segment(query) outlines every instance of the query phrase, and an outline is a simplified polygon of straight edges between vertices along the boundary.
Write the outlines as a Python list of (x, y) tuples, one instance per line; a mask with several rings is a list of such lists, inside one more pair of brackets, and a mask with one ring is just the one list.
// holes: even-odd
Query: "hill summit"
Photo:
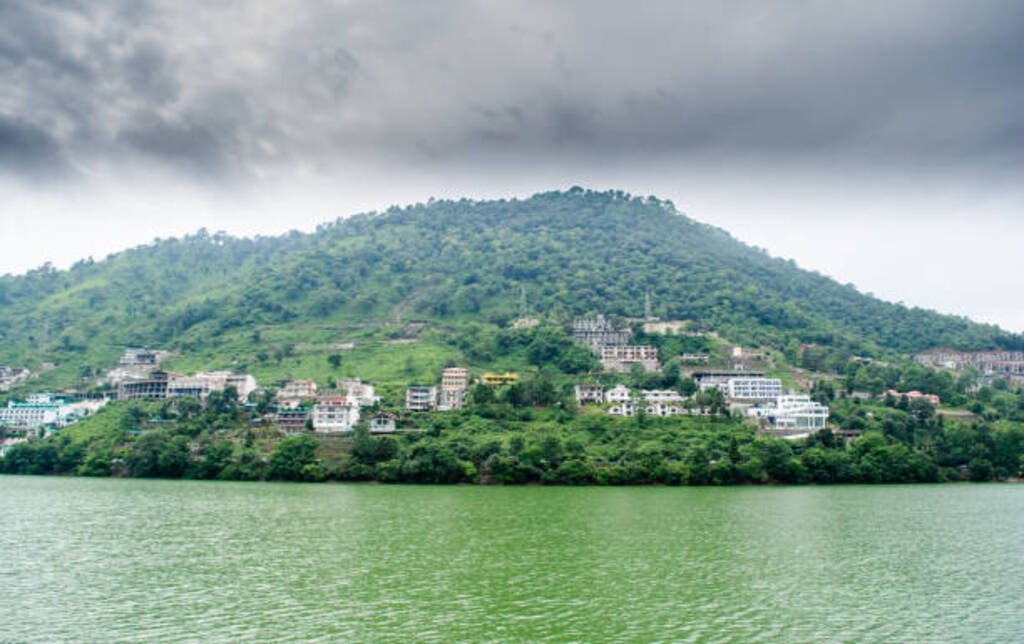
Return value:
[(238, 238), (204, 231), (179, 239), (165, 239), (112, 255), (101, 261), (85, 260), (64, 271), (47, 266), (21, 275), (0, 277), (0, 363), (97, 365), (115, 358), (126, 343), (214, 354), (227, 343), (257, 342), (261, 331), (282, 325), (314, 334), (347, 325), (369, 325), (419, 320), (452, 325), (473, 320), (504, 325), (523, 312), (558, 322), (595, 311), (625, 317), (651, 316), (684, 321), (747, 344), (766, 344), (781, 348), (810, 344), (838, 347), (851, 354), (876, 355), (946, 346), (961, 349), (1022, 348), (1022, 338), (994, 326), (883, 301), (737, 241), (723, 230), (697, 222), (677, 212), (672, 202), (615, 191), (598, 192), (575, 187), (522, 199), (435, 201), (338, 219), (307, 234), (294, 232), (277, 237)]

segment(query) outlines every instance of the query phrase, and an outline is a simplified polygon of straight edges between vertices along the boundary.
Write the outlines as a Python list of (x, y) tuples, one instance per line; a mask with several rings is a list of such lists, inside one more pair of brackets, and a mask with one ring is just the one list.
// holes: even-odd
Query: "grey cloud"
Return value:
[(939, 160), (969, 172), (1024, 166), (1021, 143), (1024, 115), (1024, 4), (998, 0), (964, 3), (907, 0), (881, 4), (854, 2), (669, 2), (487, 5), (457, 2), (267, 3), (259, 6), (155, 0), (151, 2), (17, 2), (0, 6), (0, 83), (12, 90), (0, 98), (0, 111), (46, 156), (84, 167), (138, 157), (192, 176), (245, 176), (285, 170), (296, 163), (318, 168), (369, 158), (439, 163), (469, 159), (558, 157), (567, 154), (606, 158), (622, 154), (655, 154), (693, 163), (709, 158), (816, 163), (829, 159), (866, 167), (879, 163), (914, 166)]
[(0, 116), (0, 170), (32, 181), (62, 178), (72, 175), (71, 169), (62, 154), (58, 143), (44, 130), (29, 123), (16, 119), (11, 119)]

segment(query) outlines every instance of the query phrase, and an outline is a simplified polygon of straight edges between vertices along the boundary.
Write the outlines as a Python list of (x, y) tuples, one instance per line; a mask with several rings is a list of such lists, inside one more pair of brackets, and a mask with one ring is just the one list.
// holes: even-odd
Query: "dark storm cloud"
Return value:
[(195, 3), (157, 0), (146, 2), (7, 2), (0, 10), (0, 172), (36, 177), (68, 176), (68, 169), (150, 162), (195, 177), (255, 176), (292, 166), (330, 168), (332, 163), (372, 159), (405, 163), (535, 159), (577, 155), (599, 158), (664, 156), (688, 162), (742, 160), (915, 166), (939, 161), (983, 173), (987, 167), (1018, 168), (1024, 160), (1024, 5), (1017, 2), (692, 2), (479, 4), (470, 2), (254, 3)]

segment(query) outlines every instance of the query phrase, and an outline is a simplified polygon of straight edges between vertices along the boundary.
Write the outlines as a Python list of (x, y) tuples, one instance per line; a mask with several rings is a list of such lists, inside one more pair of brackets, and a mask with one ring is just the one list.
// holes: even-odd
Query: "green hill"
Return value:
[(654, 314), (664, 319), (685, 319), (739, 343), (770, 345), (784, 350), (811, 343), (835, 348), (848, 354), (881, 355), (944, 346), (966, 349), (1023, 348), (1024, 339), (994, 326), (882, 301), (739, 242), (723, 231), (680, 215), (668, 201), (576, 189), (540, 194), (524, 200), (439, 201), (339, 219), (310, 233), (246, 239), (202, 232), (180, 239), (160, 240), (95, 261), (85, 260), (65, 271), (44, 267), (21, 275), (0, 277), (0, 364), (57, 365), (43, 380), (68, 385), (115, 362), (125, 343), (180, 350), (172, 365), (179, 368), (244, 366), (260, 376), (301, 370), (325, 363), (322, 354), (344, 350), (346, 340), (357, 339), (353, 361), (387, 375), (402, 369), (411, 380), (448, 359), (468, 357), (435, 330), (410, 343), (400, 322), (427, 320), (436, 328), (466, 329), (472, 321), (503, 326), (517, 314), (523, 292), (530, 314), (557, 322), (592, 311), (627, 317), (643, 315), (644, 293), (650, 293)]

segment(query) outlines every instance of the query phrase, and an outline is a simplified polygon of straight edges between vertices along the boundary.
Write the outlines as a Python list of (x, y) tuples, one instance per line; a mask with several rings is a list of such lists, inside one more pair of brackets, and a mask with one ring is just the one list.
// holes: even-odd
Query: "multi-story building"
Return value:
[(602, 313), (593, 318), (575, 318), (572, 324), (572, 336), (574, 341), (589, 347), (597, 353), (601, 347), (623, 345), (628, 343), (630, 336), (630, 331), (615, 329), (614, 325), (605, 318)]
[(299, 398), (297, 399), (310, 398), (315, 398), (317, 391), (317, 383), (312, 380), (294, 380), (287, 383), (277, 391), (276, 396), (278, 399)]
[(700, 391), (715, 389), (722, 391), (724, 397), (733, 400), (766, 401), (775, 399), (783, 394), (781, 379), (769, 378), (758, 372), (735, 371), (731, 372), (703, 373), (695, 374)]
[(746, 377), (744, 378), (732, 378), (728, 381), (727, 386), (723, 393), (727, 399), (736, 400), (768, 400), (776, 398), (782, 395), (782, 384), (780, 379), (763, 377)]
[(827, 427), (829, 414), (828, 408), (804, 395), (778, 395), (771, 405), (753, 407), (747, 410), (748, 417), (756, 418), (761, 421), (763, 429), (777, 435), (793, 437), (806, 435), (818, 431)]
[(433, 386), (411, 386), (406, 389), (405, 404), (406, 408), (411, 411), (430, 411), (436, 409), (438, 396), (437, 387)]
[(646, 403), (653, 404), (665, 403), (676, 404), (683, 402), (683, 397), (677, 392), (673, 390), (641, 390), (641, 393)]
[(1019, 380), (1024, 379), (1024, 351), (985, 351), (967, 352), (948, 349), (934, 349), (915, 356), (915, 361), (928, 366), (959, 370), (970, 367), (978, 370), (982, 375), (996, 377), (1005, 376), (1013, 380)]
[(615, 372), (620, 373), (629, 372), (634, 364), (640, 364), (646, 372), (652, 372), (660, 369), (658, 347), (646, 345), (618, 345), (616, 346), (604, 346), (600, 348), (598, 353), (604, 370), (608, 372)]
[(305, 429), (311, 414), (310, 409), (301, 407), (287, 408), (279, 407), (275, 416), (275, 424), (281, 429), (292, 431), (301, 431)]
[(606, 403), (629, 403), (632, 399), (632, 395), (629, 389), (624, 385), (618, 384), (604, 393), (604, 399)]
[(442, 370), (442, 381), (438, 406), (438, 410), (452, 410), (462, 408), (465, 403), (469, 382), (469, 372), (467, 368), (449, 367)]
[(668, 402), (654, 402), (646, 405), (644, 409), (645, 414), (652, 416), (670, 416), (679, 415), (685, 411), (682, 405)]
[(575, 387), (575, 396), (577, 404), (581, 406), (589, 404), (600, 404), (604, 402), (604, 391), (601, 385), (576, 384)]
[(147, 379), (157, 368), (168, 352), (159, 350), (154, 350), (144, 347), (127, 347), (116, 367), (107, 373), (107, 379), (112, 383), (118, 383), (129, 379), (140, 380)]
[(337, 380), (337, 386), (344, 389), (346, 397), (356, 401), (360, 406), (367, 407), (371, 406), (380, 402), (380, 397), (376, 395), (374, 386), (363, 382), (359, 379), (344, 378)]
[(5, 426), (11, 428), (32, 430), (46, 426), (63, 427), (74, 422), (77, 418), (75, 410), (62, 399), (55, 397), (51, 394), (32, 394), (24, 402), (8, 401), (7, 407), (0, 409), (0, 426)]
[(630, 402), (624, 402), (615, 404), (608, 408), (608, 414), (618, 416), (631, 417), (635, 415), (637, 406)]
[(314, 431), (320, 433), (341, 432), (350, 431), (358, 421), (360, 416), (360, 408), (358, 403), (343, 396), (331, 396), (318, 399), (312, 410), (312, 423)]
[(235, 387), (240, 400), (245, 400), (256, 387), (256, 382), (252, 375), (244, 374), (234, 374), (226, 371), (204, 372), (190, 376), (157, 370), (145, 379), (130, 379), (122, 381), (119, 386), (118, 398), (131, 400), (150, 399), (163, 399), (177, 397), (193, 397), (204, 398), (214, 391), (222, 391), (229, 385)]
[(180, 375), (161, 370), (156, 370), (151, 373), (150, 377), (142, 379), (129, 379), (121, 381), (118, 388), (118, 400), (126, 400), (164, 399), (168, 398), (169, 383), (172, 377), (180, 377)]

